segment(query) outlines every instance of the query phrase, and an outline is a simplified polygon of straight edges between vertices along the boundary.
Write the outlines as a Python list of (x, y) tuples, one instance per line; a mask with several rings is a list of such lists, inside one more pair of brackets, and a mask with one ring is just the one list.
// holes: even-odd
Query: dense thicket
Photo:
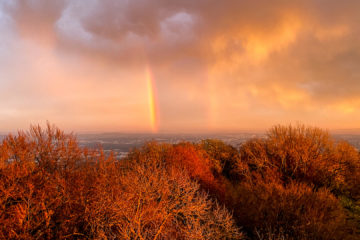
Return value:
[[(253, 238), (268, 239), (359, 239), (360, 221), (360, 160), (358, 151), (352, 146), (343, 141), (337, 142), (324, 130), (299, 125), (297, 126), (276, 126), (269, 130), (266, 137), (262, 139), (252, 139), (241, 145), (237, 154), (230, 147), (226, 151), (222, 143), (217, 143), (210, 141), (210, 145), (219, 145), (227, 154), (220, 155), (212, 153), (213, 148), (206, 148), (210, 155), (219, 160), (225, 167), (227, 162), (231, 167), (222, 171), (227, 183), (226, 204), (228, 208), (234, 211), (234, 216), (240, 226)], [(221, 156), (233, 156), (231, 158)]]
[[(174, 165), (160, 157), (165, 146), (150, 144), (140, 151), (135, 151), (128, 155), (128, 159), (118, 162), (111, 156), (105, 156), (101, 150), (89, 150), (78, 146), (73, 135), (66, 135), (56, 128), (48, 126), (44, 132), (40, 127), (31, 127), (29, 132), (21, 132), (16, 136), (9, 135), (0, 146), (0, 239), (169, 239), (241, 239), (242, 235), (236, 226), (231, 214), (225, 208), (214, 201), (204, 192), (199, 189), (199, 184), (190, 178), (189, 172), (175, 166), (181, 162), (178, 154), (186, 154), (186, 148), (175, 148), (167, 154), (174, 156)], [(205, 177), (207, 172), (200, 172), (202, 165), (198, 166), (199, 173), (191, 176), (200, 176), (206, 184), (211, 181)], [(198, 153), (189, 150), (187, 156)]]
[(101, 149), (95, 150), (80, 148), (72, 135), (65, 134), (55, 127), (48, 126), (44, 131), (39, 127), (31, 127), (30, 132), (19, 132), (16, 136), (10, 135), (0, 144), (0, 239), (245, 239), (360, 239), (360, 153), (346, 142), (335, 142), (325, 130), (300, 126), (274, 126), (268, 133), (266, 138), (249, 140), (237, 148), (216, 140), (204, 140), (198, 143), (160, 144), (152, 142), (130, 152), (125, 159), (117, 160), (111, 155), (106, 157)]

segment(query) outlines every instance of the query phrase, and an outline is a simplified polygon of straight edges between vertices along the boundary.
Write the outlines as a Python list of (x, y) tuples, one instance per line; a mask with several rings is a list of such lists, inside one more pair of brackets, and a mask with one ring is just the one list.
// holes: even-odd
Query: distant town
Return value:
[[(224, 134), (161, 134), (118, 133), (107, 133), (85, 134), (76, 134), (80, 146), (91, 148), (95, 148), (100, 146), (104, 149), (105, 153), (109, 153), (113, 151), (118, 159), (123, 157), (132, 149), (143, 146), (144, 143), (154, 141), (162, 143), (168, 143), (175, 144), (184, 141), (197, 143), (205, 139), (217, 139), (236, 147), (240, 146), (244, 142), (252, 138), (262, 138), (266, 137), (266, 133), (253, 133), (250, 132), (246, 133)], [(337, 133), (331, 135), (338, 141), (344, 140), (353, 145), (356, 149), (360, 150), (360, 134), (341, 134)], [(6, 135), (0, 135), (0, 141), (6, 137)]]
[[(155, 141), (163, 143), (170, 143), (172, 144), (184, 141), (193, 142), (199, 142), (204, 139), (217, 139), (236, 147), (240, 146), (244, 142), (252, 138), (263, 138), (267, 135), (264, 133), (254, 133), (248, 132), (250, 133), (222, 134), (132, 134), (114, 133), (92, 134), (79, 134), (77, 137), (81, 146), (85, 146), (91, 148), (102, 146), (105, 152), (114, 151), (117, 158), (121, 158), (127, 154), (132, 149), (140, 147), (146, 142)], [(332, 134), (337, 141), (343, 140), (347, 141), (359, 150), (360, 148), (360, 134)]]

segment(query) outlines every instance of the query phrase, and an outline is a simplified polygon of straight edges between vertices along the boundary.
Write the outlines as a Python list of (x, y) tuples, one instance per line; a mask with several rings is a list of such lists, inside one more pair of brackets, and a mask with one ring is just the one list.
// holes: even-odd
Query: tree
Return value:
[(131, 154), (124, 167), (126, 170), (122, 179), (122, 184), (124, 188), (124, 199), (128, 207), (124, 213), (124, 225), (122, 228), (122, 232), (124, 239), (240, 239), (242, 236), (229, 213), (225, 208), (221, 207), (209, 199), (207, 195), (199, 189), (199, 185), (191, 179), (187, 172), (165, 161), (155, 153), (154, 149), (162, 149), (157, 145), (151, 145), (136, 154)]
[(230, 145), (226, 144), (222, 140), (209, 139), (205, 139), (199, 144), (202, 149), (204, 149), (209, 156), (211, 160), (213, 167), (216, 171), (215, 173), (224, 175), (228, 179), (237, 177), (233, 176), (235, 167), (240, 157), (238, 150), (234, 147)]
[(237, 166), (238, 173), (244, 175), (239, 182), (234, 181), (233, 197), (235, 216), (240, 224), (252, 234), (269, 232), (273, 234), (285, 234), (288, 238), (301, 239), (355, 239), (359, 236), (355, 234), (354, 226), (352, 221), (348, 221), (349, 214), (345, 208), (341, 206), (341, 199), (353, 199), (347, 204), (352, 207), (352, 212), (356, 214), (356, 200), (358, 195), (360, 183), (357, 171), (360, 162), (359, 155), (355, 149), (347, 143), (334, 141), (328, 133), (318, 128), (306, 127), (302, 125), (293, 126), (276, 126), (272, 128), (264, 139), (255, 139), (245, 142), (240, 148), (240, 154), (241, 158)]
[(105, 155), (101, 148), (92, 150), (79, 147), (74, 137), (64, 133), (55, 127), (49, 125), (44, 131), (38, 126), (32, 126), (29, 132), (19, 132), (17, 136), (9, 135), (0, 146), (0, 239), (173, 239), (240, 239), (242, 236), (228, 211), (209, 199), (208, 195), (199, 189), (199, 185), (189, 176), (188, 172), (183, 169), (164, 161), (164, 150), (171, 146), (152, 144), (153, 147), (144, 147), (142, 151), (133, 151), (126, 160), (119, 162), (111, 155)]

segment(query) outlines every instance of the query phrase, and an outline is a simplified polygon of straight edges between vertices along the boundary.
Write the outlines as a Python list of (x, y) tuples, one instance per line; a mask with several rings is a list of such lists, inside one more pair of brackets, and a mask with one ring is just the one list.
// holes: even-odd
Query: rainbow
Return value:
[(157, 104), (156, 91), (155, 86), (155, 82), (152, 75), (151, 69), (147, 64), (146, 69), (146, 77), (148, 92), (148, 99), (150, 118), (150, 123), (152, 132), (155, 133), (158, 131), (158, 119)]

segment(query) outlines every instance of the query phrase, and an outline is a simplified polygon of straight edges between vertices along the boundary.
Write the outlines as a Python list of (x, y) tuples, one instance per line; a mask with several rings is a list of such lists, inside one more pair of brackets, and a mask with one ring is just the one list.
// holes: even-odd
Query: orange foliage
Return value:
[(242, 238), (231, 216), (227, 211), (208, 199), (204, 192), (199, 191), (199, 185), (195, 182), (191, 180), (186, 171), (182, 171), (178, 168), (171, 165), (161, 156), (164, 150), (170, 146), (164, 145), (150, 144), (138, 151), (132, 152), (125, 161), (123, 166), (128, 170), (123, 178), (124, 196), (125, 200), (128, 204), (127, 210), (124, 216), (129, 224), (122, 230), (126, 232), (127, 239), (135, 239), (137, 234), (146, 240), (148, 235), (154, 240), (159, 232), (162, 239), (237, 239)]
[[(346, 184), (349, 188), (349, 174), (355, 175), (360, 165), (360, 158), (355, 148), (348, 144), (343, 142), (336, 143), (327, 132), (317, 128), (307, 128), (301, 125), (293, 127), (276, 126), (270, 130), (266, 139), (255, 139), (247, 142), (241, 146), (240, 151), (242, 161), (248, 164), (251, 169), (258, 172), (268, 168), (275, 169), (279, 174), (285, 185), (290, 180), (307, 183), (313, 185), (317, 188), (326, 187), (334, 193), (340, 194), (344, 189)], [(350, 187), (353, 191), (357, 191), (359, 188)], [(360, 180), (357, 176), (353, 181), (358, 181)], [(357, 194), (353, 193), (354, 197)]]
[(35, 125), (27, 133), (21, 132), (16, 136), (8, 136), (0, 146), (0, 239), (167, 239), (240, 239), (242, 236), (228, 211), (214, 203), (208, 196), (199, 189), (199, 185), (190, 178), (187, 173), (165, 165), (161, 147), (154, 149), (148, 148), (148, 152), (135, 151), (128, 155), (128, 159), (118, 162), (111, 156), (105, 156), (102, 150), (90, 150), (79, 147), (73, 135), (67, 135), (54, 127), (49, 126), (45, 131)]
[(214, 175), (213, 175), (209, 158), (208, 157), (205, 152), (198, 148), (194, 145), (189, 143), (184, 143), (175, 145), (169, 149), (166, 155), (166, 161), (172, 165), (181, 167), (185, 169), (193, 179), (197, 180), (204, 186), (209, 189), (215, 188), (216, 186)]
[(262, 179), (262, 177), (255, 177), (252, 182), (244, 182), (236, 187), (235, 190), (237, 195), (234, 199), (234, 214), (239, 224), (250, 230), (250, 234), (259, 234), (263, 235), (274, 234), (283, 234), (288, 239), (345, 239), (347, 228), (345, 214), (339, 202), (328, 190), (324, 189), (314, 192), (312, 188), (304, 184), (292, 182), (285, 187), (275, 179)]
[(317, 128), (309, 128), (299, 125), (294, 127), (276, 126), (269, 131), (267, 138), (263, 139), (253, 139), (243, 144), (240, 148), (241, 161), (237, 164), (237, 171), (244, 176), (240, 182), (234, 182), (233, 193), (233, 201), (236, 219), (253, 235), (260, 233), (264, 234), (269, 233), (286, 235), (288, 239), (356, 239), (359, 235), (355, 235), (353, 222), (346, 221), (346, 211), (340, 204), (338, 197), (344, 195), (356, 201), (358, 197), (360, 180), (358, 173), (360, 160), (359, 155), (353, 147), (343, 142), (336, 143), (327, 132)]
[(239, 162), (240, 157), (239, 153), (235, 147), (228, 145), (223, 142), (219, 140), (207, 139), (200, 142), (199, 146), (204, 149), (209, 156), (213, 167), (216, 171), (215, 172), (216, 176), (223, 175), (227, 178), (234, 180), (238, 177), (234, 171), (233, 171)]
[[(111, 154), (107, 157), (101, 149), (93, 150), (79, 147), (74, 136), (65, 134), (57, 128), (49, 126), (44, 130), (37, 126), (32, 126), (29, 132), (20, 132), (15, 136), (9, 135), (0, 146), (0, 239), (190, 239), (243, 239), (238, 226), (243, 227), (250, 239), (359, 239), (359, 225), (355, 228), (355, 222), (360, 220), (360, 157), (358, 151), (346, 142), (336, 142), (324, 130), (299, 126), (277, 126), (271, 129), (266, 138), (250, 140), (241, 145), (239, 150), (218, 140), (205, 140), (199, 143), (161, 144), (153, 142), (130, 152), (125, 159), (118, 161)], [(227, 209), (210, 198), (214, 197), (234, 213), (234, 219)]]

